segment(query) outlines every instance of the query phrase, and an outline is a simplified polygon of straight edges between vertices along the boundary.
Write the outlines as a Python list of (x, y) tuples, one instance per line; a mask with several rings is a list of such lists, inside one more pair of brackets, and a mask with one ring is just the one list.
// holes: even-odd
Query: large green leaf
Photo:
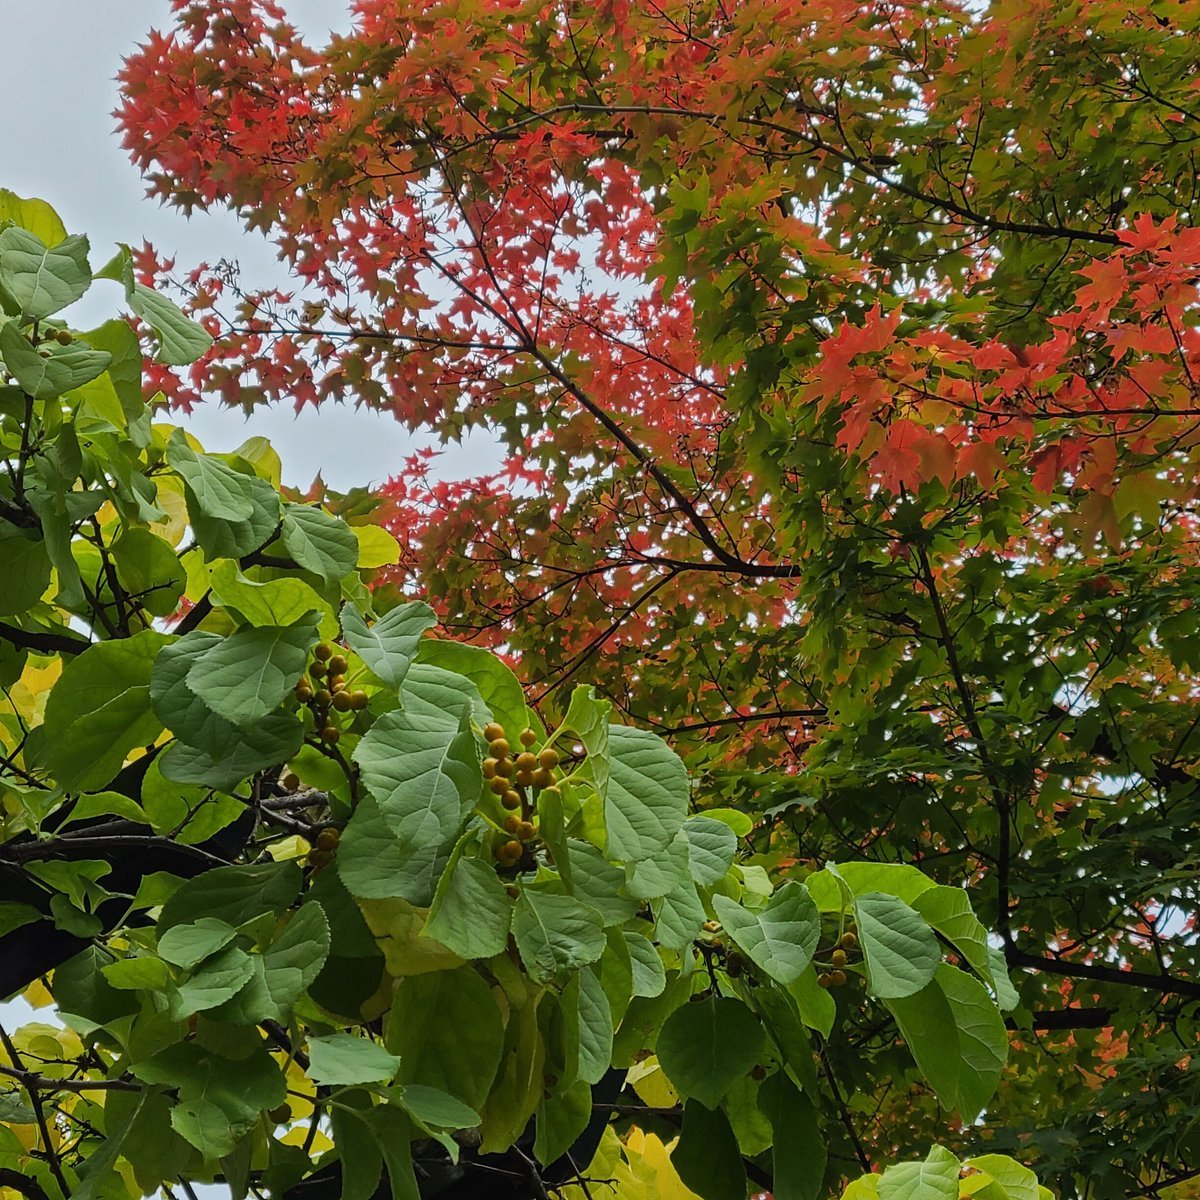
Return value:
[[(1040, 1186), (1036, 1175), (1033, 1171), (1006, 1155), (986, 1154), (967, 1159), (963, 1165), (986, 1174), (1003, 1190), (1005, 1200), (1040, 1200), (1047, 1190)], [(991, 1200), (995, 1194), (989, 1187), (985, 1193)]]
[(131, 637), (94, 644), (67, 664), (46, 702), (43, 753), (59, 784), (70, 790), (98, 789), (111, 781), (132, 749), (152, 743), (162, 728), (149, 703), (149, 691), (155, 656), (170, 639), (154, 630), (144, 630)]
[(598, 699), (594, 686), (581, 684), (573, 690), (568, 710), (562, 722), (562, 729), (577, 736), (587, 754), (587, 770), (600, 794), (604, 795), (608, 785), (609, 772), (608, 739), (612, 706), (610, 701)]
[(50, 583), (51, 565), (43, 540), (15, 531), (0, 537), (0, 617), (23, 613), (34, 606), (41, 598)]
[(660, 995), (666, 987), (666, 976), (664, 964), (658, 951), (650, 940), (645, 936), (627, 930), (623, 932), (630, 955), (632, 976), (632, 996), (652, 998)]
[(638, 900), (656, 899), (681, 888), (694, 888), (688, 837), (681, 829), (670, 844), (658, 855), (627, 864), (624, 892)]
[(599, 913), (572, 896), (549, 894), (523, 889), (516, 905), (513, 920), (513, 932), (525, 969), (534, 980), (545, 983), (554, 982), (576, 968), (597, 961), (604, 951), (606, 943), (603, 921)]
[(627, 894), (625, 888), (625, 873), (605, 859), (601, 852), (589, 843), (570, 838), (567, 842), (572, 890), (578, 898), (601, 914), (605, 925), (620, 925), (637, 913), (639, 902)]
[(609, 1001), (595, 968), (585, 968), (579, 972), (578, 1013), (578, 1077), (591, 1084), (598, 1083), (610, 1067), (613, 1041), (613, 1019)]
[(169, 298), (140, 283), (135, 283), (130, 301), (131, 308), (153, 331), (158, 341), (157, 360), (170, 365), (187, 365), (197, 360), (210, 348), (213, 339), (202, 326), (186, 317)]
[(351, 528), (342, 521), (318, 508), (296, 504), (284, 504), (281, 536), (283, 545), (299, 567), (320, 576), (327, 584), (337, 583), (354, 569), (358, 554), (358, 543)]
[(820, 918), (813, 900), (804, 885), (789, 881), (777, 890), (765, 908), (758, 911), (749, 911), (729, 898), (718, 894), (713, 897), (713, 905), (718, 917), (733, 940), (764, 973), (786, 986), (795, 983), (811, 962), (820, 937)]
[(455, 1130), (473, 1127), (479, 1125), (479, 1114), (472, 1108), (446, 1093), (438, 1089), (419, 1084), (408, 1084), (395, 1089), (399, 1104), (414, 1118), (427, 1127), (438, 1129)]
[(387, 1026), (387, 1048), (400, 1057), (400, 1082), (424, 1084), (446, 1092), (479, 1111), (490, 1090), (502, 1057), (505, 1021), (488, 985), (471, 965), (456, 969), (405, 978), (397, 986)]
[(176, 304), (165, 296), (136, 281), (130, 248), (121, 244), (115, 256), (96, 273), (96, 277), (115, 280), (123, 286), (131, 308), (153, 331), (158, 341), (157, 361), (182, 367), (196, 361), (212, 345), (212, 338), (200, 325), (186, 317)]
[(432, 899), (436, 886), (451, 856), (452, 847), (448, 840), (419, 842), (397, 836), (384, 819), (375, 801), (368, 795), (360, 801), (342, 835), (337, 858), (337, 872), (350, 894), (363, 899), (386, 899), (400, 897), (417, 904), (426, 904)]
[(684, 764), (662, 739), (647, 731), (627, 726), (613, 725), (608, 729), (609, 779), (604, 795), (609, 855), (633, 863), (660, 854), (670, 845), (683, 826), (687, 813), (689, 786)]
[(175, 552), (169, 544), (146, 529), (135, 527), (125, 530), (112, 549), (112, 558), (118, 579), (127, 594), (153, 615), (163, 617), (173, 615), (186, 586), (186, 575)]
[(502, 952), (507, 944), (513, 907), (511, 900), (493, 865), (462, 853), (465, 846), (459, 845), (437, 887), (429, 917), (422, 933), (434, 938), (462, 958), (488, 958)]
[(176, 995), (172, 998), (171, 1015), (177, 1020), (185, 1019), (193, 1014), (214, 1008), (235, 996), (254, 975), (254, 961), (248, 953), (235, 946), (229, 946), (201, 965), (189, 980), (181, 984)]
[(448, 640), (425, 639), (420, 648), (420, 661), (461, 675), (472, 681), (494, 719), (503, 726), (511, 739), (516, 739), (530, 719), (520, 684), (513, 672), (492, 653), (482, 648)]
[(34, 232), (12, 225), (0, 232), (0, 287), (19, 303), (22, 323), (40, 320), (70, 305), (87, 291), (92, 279), (88, 259), (89, 243), (85, 236), (71, 234), (49, 248)]
[(383, 683), (398, 691), (417, 654), (424, 632), (438, 623), (435, 612), (424, 602), (414, 601), (391, 610), (368, 627), (356, 606), (347, 603), (342, 610), (341, 619), (346, 642)]
[(816, 1200), (821, 1193), (827, 1158), (827, 1148), (815, 1108), (809, 1099), (797, 1089), (782, 1070), (763, 1082), (758, 1095), (758, 1105), (770, 1123), (773, 1135), (772, 1156), (772, 1200)]
[(231, 1153), (240, 1135), (247, 1131), (263, 1112), (284, 1102), (287, 1087), (282, 1071), (261, 1044), (251, 1054), (229, 1059), (195, 1042), (180, 1042), (130, 1065), (131, 1072), (142, 1081), (178, 1089), (179, 1101), (171, 1110), (171, 1126), (211, 1161)]
[(189, 511), (193, 509), (209, 517), (232, 521), (245, 521), (253, 514), (252, 491), (255, 478), (234, 470), (219, 458), (192, 450), (180, 431), (176, 431), (169, 442), (166, 454), (168, 463), (181, 476), (188, 488)]
[(987, 931), (974, 913), (967, 893), (961, 888), (938, 885), (927, 889), (911, 901), (913, 907), (933, 929), (940, 933), (956, 947), (967, 961), (984, 980), (991, 984), (992, 978)]
[(671, 1155), (671, 1162), (684, 1184), (706, 1200), (744, 1200), (747, 1193), (747, 1178), (737, 1138), (724, 1113), (690, 1099), (685, 1106), (681, 1136)]
[(242, 520), (232, 520), (211, 516), (199, 507), (190, 488), (185, 489), (189, 519), (198, 544), (208, 561), (242, 558), (263, 547), (275, 534), (280, 519), (281, 505), (278, 494), (272, 486), (264, 480), (247, 475), (247, 493), (252, 506), (251, 516)]
[(386, 1082), (394, 1078), (401, 1060), (376, 1042), (345, 1032), (340, 1032), (321, 1037), (309, 1037), (308, 1052), (310, 1059), (309, 1075), (316, 1083), (331, 1086), (342, 1086), (371, 1083)]
[(190, 970), (210, 955), (225, 947), (236, 935), (236, 930), (226, 922), (212, 917), (201, 917), (195, 921), (178, 925), (166, 930), (160, 939), (157, 947), (159, 956), (168, 962)]
[(687, 841), (691, 873), (696, 883), (703, 887), (711, 887), (724, 877), (732, 864), (737, 848), (737, 837), (727, 823), (704, 816), (695, 816), (686, 820), (683, 828)]
[(361, 1089), (342, 1092), (331, 1113), (332, 1134), (340, 1163), (340, 1188), (338, 1200), (373, 1200), (377, 1195), (383, 1167), (383, 1148), (369, 1121), (374, 1112), (368, 1094)]
[(247, 578), (232, 560), (221, 560), (214, 564), (211, 575), (211, 588), (213, 603), (237, 614), (241, 623), (259, 626), (285, 626), (293, 623), (309, 612), (319, 612), (332, 630), (332, 608), (309, 584), (294, 576), (258, 581)]
[(699, 932), (706, 918), (705, 910), (693, 882), (688, 878), (653, 904), (657, 925), (657, 939), (664, 948), (671, 950), (682, 950), (692, 942)]
[(201, 917), (215, 918), (234, 926), (240, 926), (268, 912), (280, 914), (291, 904), (300, 890), (302, 874), (294, 862), (265, 862), (253, 864), (219, 867), (205, 872), (186, 882), (163, 905), (158, 922), (160, 937), (174, 926), (197, 921)]
[(241, 990), (222, 1006), (219, 1017), (235, 1024), (251, 1024), (269, 1019), (285, 1023), (290, 1017), (292, 1008), (320, 972), (328, 956), (330, 945), (330, 927), (320, 905), (306, 904), (293, 916), (281, 934), (253, 961), (254, 971)]
[(887, 1001), (898, 1023), (902, 1035), (923, 1074), (944, 1105), (958, 1110), (965, 1123), (974, 1120), (994, 1094), (1007, 1056), (1007, 1036), (1001, 1014), (985, 986), (971, 976), (945, 963), (938, 967), (935, 978), (916, 994)]
[(246, 726), (260, 720), (277, 707), (302, 674), (310, 648), (317, 639), (315, 620), (306, 619), (288, 626), (269, 626), (241, 629), (204, 651), (193, 663), (186, 676), (186, 683), (215, 713), (238, 726)]
[(663, 1069), (681, 1096), (693, 1097), (709, 1108), (715, 1108), (733, 1083), (754, 1066), (761, 1056), (764, 1044), (762, 1027), (756, 1017), (741, 1001), (728, 997), (710, 997), (682, 1005), (667, 1018), (658, 1036), (657, 1053)]
[(556, 1090), (543, 1099), (537, 1110), (534, 1147), (535, 1158), (544, 1165), (548, 1165), (567, 1152), (584, 1131), (592, 1117), (592, 1090), (586, 1082), (579, 1080), (569, 1086)]
[(934, 1145), (924, 1162), (894, 1164), (888, 1167), (879, 1178), (878, 1187), (879, 1200), (958, 1200), (960, 1167), (958, 1159), (945, 1148)]
[(854, 907), (871, 993), (883, 999), (898, 998), (915, 994), (929, 983), (941, 959), (940, 949), (935, 935), (928, 925), (910, 906), (894, 896), (877, 893), (866, 893), (855, 900)]
[(411, 707), (385, 713), (355, 748), (353, 758), (360, 768), (362, 780), (374, 799), (383, 818), (398, 840), (430, 862), (430, 870), (418, 880), (418, 886), (403, 894), (417, 903), (427, 903), (432, 898), (444, 859), (458, 838), (463, 822), (481, 796), (482, 775), (476, 740), (470, 728), (469, 711), (465, 699), (458, 711)]
[(276, 711), (242, 729), (215, 713), (187, 684), (188, 673), (206, 652), (222, 644), (220, 635), (195, 630), (161, 651), (155, 663), (149, 695), (157, 716), (181, 741), (169, 747), (158, 763), (165, 778), (178, 782), (199, 783), (228, 788), (260, 769), (285, 761), (300, 747), (303, 726), (295, 713)]
[(78, 340), (66, 346), (53, 342), (35, 347), (14, 322), (0, 326), (0, 350), (4, 363), (23, 391), (37, 400), (56, 399), (98, 377), (110, 363), (112, 357), (106, 352), (90, 348), (85, 342)]

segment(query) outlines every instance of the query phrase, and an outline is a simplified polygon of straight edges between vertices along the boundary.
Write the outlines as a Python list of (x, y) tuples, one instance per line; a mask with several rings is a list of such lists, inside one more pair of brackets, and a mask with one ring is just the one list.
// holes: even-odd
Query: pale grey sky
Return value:
[[(262, 235), (245, 233), (230, 213), (197, 214), (189, 219), (144, 197), (145, 186), (120, 146), (111, 114), (117, 102), (114, 78), (121, 61), (152, 28), (166, 29), (170, 23), (169, 0), (59, 0), (43, 5), (17, 5), (8, 0), (4, 7), (6, 121), (0, 124), (0, 186), (49, 201), (61, 214), (69, 230), (90, 235), (94, 268), (106, 262), (118, 241), (136, 245), (145, 237), (181, 268), (224, 257), (238, 259), (249, 282), (283, 280), (273, 247)], [(187, 423), (209, 450), (229, 450), (254, 433), (268, 436), (282, 455), (286, 482), (307, 487), (319, 469), (328, 484), (340, 488), (382, 481), (417, 444), (393, 419), (336, 405), (295, 418), (290, 408), (259, 411), (247, 422), (239, 412), (209, 408), (197, 411)], [(331, 29), (343, 31), (350, 26), (349, 0), (283, 0), (289, 17), (312, 41), (320, 43)], [(497, 457), (485, 439), (476, 438), (469, 447), (448, 447), (436, 463), (442, 474), (461, 477), (491, 468)], [(96, 300), (109, 313), (119, 295), (115, 285)]]

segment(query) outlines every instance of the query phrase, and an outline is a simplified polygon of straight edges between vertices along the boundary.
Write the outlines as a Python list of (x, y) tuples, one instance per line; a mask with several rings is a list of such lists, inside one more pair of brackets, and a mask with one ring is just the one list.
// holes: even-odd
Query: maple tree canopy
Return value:
[[(673, 784), (620, 783), (623, 767), (590, 765), (572, 834), (587, 869), (547, 841), (530, 901), (522, 882), (509, 923), (541, 905), (567, 922), (516, 955), (540, 1000), (515, 1004), (474, 896), (496, 853), (464, 807), (415, 853), (382, 759), (400, 754), (408, 683), (380, 676), (361, 646), (373, 645), (366, 608), (337, 631), (388, 698), (355, 719), (366, 800), (330, 814), (400, 847), (363, 889), (341, 878), (355, 908), (426, 905), (438, 870), (467, 896), (462, 994), (506, 995), (500, 1073), (481, 1050), (458, 1078), (418, 1078), (482, 1121), (483, 1148), (556, 1188), (549, 1150), (568, 1149), (586, 1125), (585, 1088), (616, 1117), (570, 1196), (1188, 1196), (1199, 1168), (1196, 0), (356, 0), (353, 29), (309, 46), (267, 0), (174, 0), (172, 28), (154, 33), (123, 65), (124, 144), (162, 198), (185, 209), (225, 205), (270, 234), (296, 279), (293, 293), (257, 290), (227, 265), (176, 272), (147, 248), (123, 267), (131, 295), (171, 279), (214, 341), (146, 364), (147, 384), (184, 409), (200, 401), (355, 401), (451, 442), (476, 428), (497, 439), (504, 466), (486, 478), (439, 480), (428, 454), (401, 465), (378, 497), (307, 495), (350, 520), (383, 523), (397, 537), (398, 561), (362, 593), (381, 621), (419, 595), (440, 624), (441, 667), (476, 684), (475, 654), (501, 652), (540, 731), (566, 730), (587, 764), (589, 731), (614, 720), (639, 764), (651, 730), (671, 745)], [(397, 1179), (395, 1121), (416, 1122), (458, 1148), (467, 1121), (444, 1100), (396, 1093), (424, 1045), (383, 1041), (400, 1075), (311, 1052), (314, 1087), (352, 1087), (325, 1162), (242, 1116), (229, 1173), (368, 1165), (345, 1194)], [(347, 1035), (374, 1046), (372, 1011), (298, 994), (264, 1018), (261, 990), (231, 1003), (240, 1020), (272, 1020), (321, 1045)], [(308, 907), (162, 970), (181, 996), (212, 995), (206, 973), (265, 964)], [(646, 900), (658, 949), (631, 951), (628, 992), (566, 907), (635, 931)], [(198, 643), (187, 684), (236, 730), (252, 707), (223, 696), (232, 654)], [(214, 1154), (174, 1064), (152, 1078), (177, 1137)], [(446, 1014), (443, 972), (384, 962), (409, 1010)], [(711, 856), (671, 822), (716, 822)], [(6, 300), (4, 360), (30, 313)], [(209, 1038), (206, 1052), (239, 1063), (233, 1043)], [(45, 540), (64, 552), (62, 505)]]

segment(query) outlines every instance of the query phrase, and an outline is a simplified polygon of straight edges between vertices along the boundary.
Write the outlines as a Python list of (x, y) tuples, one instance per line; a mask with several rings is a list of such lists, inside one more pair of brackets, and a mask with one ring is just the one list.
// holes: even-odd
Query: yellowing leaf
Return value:
[(392, 565), (399, 562), (401, 553), (398, 541), (387, 531), (377, 526), (370, 525), (351, 527), (358, 542), (358, 568), (369, 569)]
[(378, 939), (388, 972), (396, 978), (452, 969), (462, 964), (462, 959), (430, 937), (421, 936), (429, 910), (416, 907), (404, 900), (398, 899), (360, 900), (359, 904), (368, 926)]

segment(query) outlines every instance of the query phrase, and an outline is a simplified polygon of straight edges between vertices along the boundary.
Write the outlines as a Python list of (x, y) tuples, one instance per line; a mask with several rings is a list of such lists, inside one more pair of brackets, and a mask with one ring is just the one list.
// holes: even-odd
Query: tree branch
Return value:
[(1200, 1000), (1200, 983), (1182, 979), (1166, 974), (1153, 974), (1094, 964), (1068, 962), (1060, 959), (1029, 954), (1010, 942), (1004, 947), (1007, 965), (1040, 971), (1065, 977), (1139, 988), (1164, 994), (1173, 994)]

